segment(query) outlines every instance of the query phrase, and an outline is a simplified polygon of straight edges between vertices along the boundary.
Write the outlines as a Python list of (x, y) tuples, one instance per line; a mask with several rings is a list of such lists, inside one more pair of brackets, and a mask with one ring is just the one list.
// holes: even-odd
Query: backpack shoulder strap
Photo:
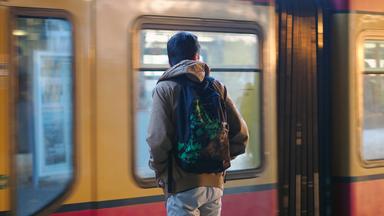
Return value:
[(223, 84), (217, 80), (214, 79), (210, 77), (213, 87), (218, 93), (222, 99), (221, 102), (221, 115), (224, 120), (227, 121), (226, 103), (227, 97), (227, 90), (224, 84)]
[(213, 86), (218, 93), (219, 93), (223, 100), (224, 101), (226, 101), (227, 97), (227, 90), (224, 84), (223, 84), (217, 80), (216, 80), (212, 78), (211, 77)]

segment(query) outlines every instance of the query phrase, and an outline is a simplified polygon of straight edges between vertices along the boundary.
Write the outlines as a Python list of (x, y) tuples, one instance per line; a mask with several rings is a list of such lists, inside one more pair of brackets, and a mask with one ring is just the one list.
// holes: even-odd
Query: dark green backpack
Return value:
[(191, 81), (185, 75), (171, 79), (180, 84), (181, 88), (180, 96), (178, 99), (176, 107), (176, 114), (177, 142), (173, 149), (176, 160), (179, 166), (185, 171), (195, 173), (216, 173), (221, 172), (230, 167), (230, 159), (228, 133), (229, 131), (225, 104), (226, 96), (226, 88), (221, 96), (217, 81), (211, 77), (206, 77), (203, 82), (199, 83)]

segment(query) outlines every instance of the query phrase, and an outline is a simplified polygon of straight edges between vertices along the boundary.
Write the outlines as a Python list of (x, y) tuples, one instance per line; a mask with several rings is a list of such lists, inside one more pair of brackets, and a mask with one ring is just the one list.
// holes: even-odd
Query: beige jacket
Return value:
[[(209, 75), (209, 68), (205, 63), (189, 60), (185, 60), (165, 71), (161, 77), (153, 92), (153, 102), (147, 138), (147, 142), (150, 148), (150, 158), (149, 165), (155, 172), (158, 185), (168, 190), (168, 184), (172, 184), (170, 193), (177, 193), (201, 186), (209, 186), (223, 188), (224, 181), (224, 177), (223, 173), (211, 173), (197, 174), (184, 172), (177, 164), (170, 152), (175, 142), (176, 133), (175, 110), (177, 105), (180, 91), (180, 85), (168, 79), (185, 74), (192, 80), (196, 82), (202, 82), (205, 76)], [(227, 117), (229, 128), (230, 153), (232, 158), (244, 152), (248, 139), (248, 130), (245, 122), (228, 95), (226, 101)], [(223, 96), (224, 89), (224, 85), (219, 82), (217, 82), (221, 90)], [(172, 179), (168, 179), (168, 173), (170, 169), (172, 173)], [(168, 166), (171, 162), (171, 168)], [(168, 191), (165, 190), (166, 196)]]

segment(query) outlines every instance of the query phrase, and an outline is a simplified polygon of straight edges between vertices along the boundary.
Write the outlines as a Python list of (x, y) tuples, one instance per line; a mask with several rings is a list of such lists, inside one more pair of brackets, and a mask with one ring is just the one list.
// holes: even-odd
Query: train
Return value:
[(154, 172), (148, 167), (149, 151), (145, 140), (152, 100), (151, 93), (162, 73), (169, 68), (165, 44), (174, 33), (181, 31), (190, 31), (198, 36), (201, 46), (200, 59), (210, 66), (212, 76), (224, 83), (248, 125), (250, 137), (245, 153), (234, 160), (226, 175), (222, 212), (222, 216), (241, 215), (271, 216), (278, 215), (384, 215), (380, 200), (384, 193), (384, 53), (384, 3), (379, 0), (154, 0), (0, 0), (0, 215), (42, 215), (65, 216), (98, 215), (166, 215), (163, 191), (156, 187)]

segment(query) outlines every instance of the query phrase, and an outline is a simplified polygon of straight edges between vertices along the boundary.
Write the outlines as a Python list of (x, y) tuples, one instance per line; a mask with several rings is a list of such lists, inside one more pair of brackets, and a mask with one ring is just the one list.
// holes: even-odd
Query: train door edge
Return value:
[[(67, 195), (74, 182), (74, 159), (73, 144), (75, 139), (74, 116), (74, 37), (71, 14), (63, 10), (52, 9), (23, 8), (0, 4), (0, 215), (46, 215), (57, 209)], [(48, 155), (50, 146), (60, 144), (61, 141), (62, 146), (56, 147), (66, 153), (64, 157)], [(59, 46), (65, 44), (66, 38), (68, 43), (63, 52), (57, 52)], [(61, 133), (55, 138), (60, 138), (60, 142), (54, 141), (55, 129)], [(22, 146), (24, 142), (28, 143), (26, 151)], [(38, 200), (44, 200), (38, 203), (32, 203)], [(57, 99), (56, 104), (51, 101)], [(47, 70), (48, 65), (53, 66)], [(47, 105), (47, 101), (53, 103)], [(61, 160), (66, 162), (59, 164)], [(22, 72), (20, 66), (24, 67)]]

